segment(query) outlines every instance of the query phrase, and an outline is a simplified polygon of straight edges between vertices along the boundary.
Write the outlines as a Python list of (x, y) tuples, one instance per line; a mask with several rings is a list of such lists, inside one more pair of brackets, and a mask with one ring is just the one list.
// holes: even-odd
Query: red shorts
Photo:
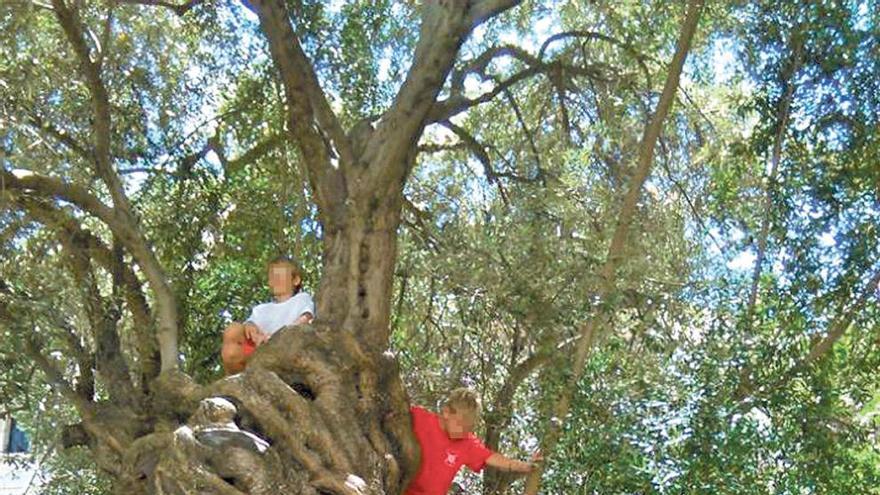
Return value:
[(242, 352), (245, 357), (250, 356), (254, 352), (256, 348), (256, 343), (251, 340), (246, 338), (242, 343)]

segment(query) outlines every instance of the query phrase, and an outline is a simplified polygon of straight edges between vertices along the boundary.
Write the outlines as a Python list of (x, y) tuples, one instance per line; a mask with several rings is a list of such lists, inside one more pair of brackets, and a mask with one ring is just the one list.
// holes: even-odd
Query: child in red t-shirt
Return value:
[[(479, 472), (487, 465), (500, 470), (528, 473), (534, 468), (534, 463), (511, 459), (490, 450), (471, 432), (479, 417), (480, 407), (479, 401), (473, 391), (463, 388), (451, 391), (439, 415), (416, 406), (411, 407), (413, 430), (421, 448), (421, 462), (419, 470), (407, 489), (404, 495), (446, 495), (456, 474), (463, 464), (475, 472)], [(532, 460), (539, 461), (541, 455), (535, 455)]]

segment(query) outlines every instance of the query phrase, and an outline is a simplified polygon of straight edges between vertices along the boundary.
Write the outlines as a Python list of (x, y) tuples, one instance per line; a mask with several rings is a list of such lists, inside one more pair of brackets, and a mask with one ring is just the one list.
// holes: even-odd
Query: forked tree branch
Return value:
[[(114, 278), (114, 286), (121, 285), (127, 307), (132, 316), (138, 351), (141, 375), (146, 379), (154, 378), (159, 372), (159, 363), (156, 358), (158, 351), (152, 331), (153, 326), (148, 303), (142, 289), (141, 284), (130, 265), (124, 264), (101, 239), (85, 229), (71, 216), (60, 209), (46, 202), (23, 196), (13, 196), (10, 200), (24, 209), (37, 221), (55, 230), (59, 238), (73, 240), (80, 246), (74, 248), (85, 252), (107, 271), (119, 275)], [(99, 358), (112, 360), (116, 357), (99, 353)], [(125, 362), (115, 362), (114, 366), (119, 369), (126, 367)], [(118, 338), (107, 340), (108, 345)]]
[[(537, 56), (520, 47), (511, 45), (503, 45), (491, 47), (452, 73), (450, 83), (450, 96), (443, 100), (437, 101), (431, 110), (428, 119), (432, 122), (442, 121), (471, 108), (488, 102), (517, 84), (538, 74), (546, 74), (556, 86), (560, 86), (559, 75), (563, 73), (572, 76), (582, 76), (597, 80), (607, 79), (600, 67), (593, 65), (574, 65), (564, 64), (560, 61), (543, 61), (547, 45), (558, 38), (555, 34), (545, 42)], [(522, 63), (524, 68), (499, 81), (497, 77), (486, 74), (486, 70), (492, 61), (503, 57), (512, 58)], [(493, 88), (473, 98), (469, 98), (464, 95), (464, 82), (468, 75), (478, 75), (483, 81), (493, 82)], [(586, 33), (595, 34), (598, 39), (606, 39), (597, 33)]]
[(423, 4), (420, 32), (411, 67), (391, 106), (384, 114), (368, 144), (364, 158), (369, 163), (382, 164), (370, 171), (372, 183), (403, 184), (413, 163), (413, 144), (417, 142), (427, 123), (446, 119), (429, 117), (438, 95), (455, 63), (461, 45), (474, 28), (518, 4), (518, 0), (488, 0), (471, 3), (460, 0), (446, 2), (434, 1)]

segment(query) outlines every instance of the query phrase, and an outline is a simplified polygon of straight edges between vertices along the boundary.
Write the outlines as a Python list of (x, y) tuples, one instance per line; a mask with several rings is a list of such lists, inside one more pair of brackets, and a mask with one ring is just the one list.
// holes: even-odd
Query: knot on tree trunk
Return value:
[(234, 421), (237, 409), (231, 402), (223, 398), (213, 397), (201, 401), (198, 409), (189, 422), (195, 437), (202, 445), (218, 448), (242, 448), (258, 454), (264, 454), (270, 445), (258, 436), (246, 431), (241, 430)]

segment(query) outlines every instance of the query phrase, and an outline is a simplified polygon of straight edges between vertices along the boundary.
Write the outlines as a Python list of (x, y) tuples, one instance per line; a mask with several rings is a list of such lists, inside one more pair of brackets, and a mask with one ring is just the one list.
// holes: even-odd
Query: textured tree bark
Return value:
[[(419, 450), (411, 431), (408, 401), (395, 358), (387, 351), (392, 283), (405, 181), (415, 160), (417, 144), (465, 38), (474, 27), (520, 3), (516, 0), (438, 0), (421, 5), (422, 23), (411, 69), (393, 103), (379, 120), (365, 121), (347, 132), (341, 127), (295, 34), (285, 1), (255, 0), (245, 3), (257, 14), (285, 92), (290, 134), (297, 146), (318, 207), (324, 235), (323, 274), (317, 295), (317, 319), (312, 326), (283, 329), (257, 350), (244, 372), (208, 385), (198, 385), (177, 369), (178, 307), (162, 267), (144, 235), (113, 164), (110, 94), (102, 79), (102, 55), (88, 45), (76, 5), (66, 0), (52, 0), (56, 16), (81, 66), (81, 74), (93, 100), (93, 147), (79, 149), (109, 190), (114, 205), (109, 206), (81, 186), (42, 176), (20, 178), (0, 169), (0, 179), (13, 190), (49, 204), (44, 222), (53, 223), (52, 201), (62, 199), (103, 221), (142, 269), (154, 297), (152, 309), (147, 306), (136, 277), (116, 266), (121, 258), (83, 231), (78, 268), (88, 274), (92, 261), (111, 266), (114, 283), (127, 295), (133, 316), (155, 331), (161, 353), (161, 372), (154, 380), (155, 366), (141, 362), (148, 386), (114, 389), (114, 400), (131, 389), (130, 401), (100, 401), (69, 383), (39, 342), (28, 342), (27, 350), (55, 388), (67, 397), (80, 413), (82, 422), (69, 430), (69, 443), (89, 445), (99, 466), (114, 478), (117, 493), (322, 494), (399, 494), (419, 463)], [(114, 333), (117, 319), (101, 318), (103, 309), (95, 306), (92, 330), (106, 337), (93, 354), (98, 372), (93, 379), (121, 378), (127, 374)], [(486, 100), (460, 101), (456, 113)], [(166, 2), (141, 2), (183, 10)], [(0, 311), (0, 319), (13, 318), (9, 312)], [(57, 226), (68, 229), (66, 217)]]
[(372, 350), (381, 352), (387, 344), (391, 301), (390, 296), (397, 245), (396, 234), (400, 219), (400, 194), (390, 205), (378, 206), (379, 198), (369, 199), (370, 204), (355, 208), (342, 225), (331, 225), (325, 230), (324, 247), (324, 271), (317, 296), (318, 304), (317, 311), (321, 318), (341, 323), (341, 329), (354, 332), (362, 343)]
[[(407, 397), (393, 356), (366, 352), (354, 332), (319, 323), (312, 326), (284, 328), (256, 352), (245, 372), (206, 386), (195, 385), (183, 374), (164, 374), (155, 384), (155, 407), (163, 416), (155, 432), (135, 441), (126, 453), (126, 490), (153, 493), (231, 493), (376, 494), (399, 493), (418, 462), (418, 448), (411, 436)], [(205, 433), (197, 403), (221, 397), (235, 405), (225, 434)], [(269, 448), (259, 453), (252, 438), (264, 440)], [(177, 417), (191, 414), (188, 423), (179, 427)]]

